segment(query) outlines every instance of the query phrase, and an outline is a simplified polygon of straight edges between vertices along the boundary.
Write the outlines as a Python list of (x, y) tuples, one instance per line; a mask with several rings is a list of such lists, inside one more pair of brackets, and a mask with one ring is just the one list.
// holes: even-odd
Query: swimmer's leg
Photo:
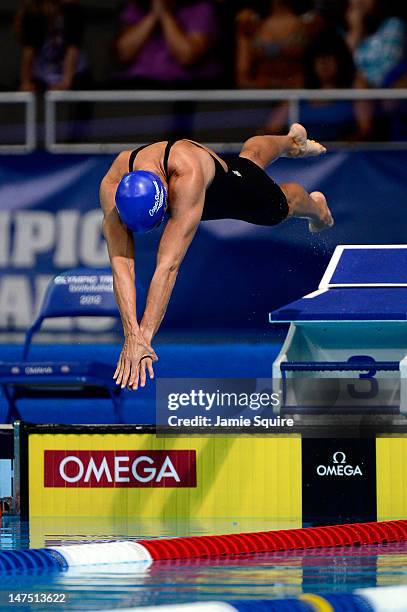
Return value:
[(318, 143), (308, 139), (306, 129), (301, 125), (297, 123), (292, 125), (287, 135), (283, 136), (271, 136), (267, 135), (261, 136), (255, 136), (247, 140), (244, 144), (241, 151), (240, 156), (249, 159), (261, 167), (264, 168), (280, 157), (290, 157), (295, 158), (302, 157), (317, 156), (326, 152), (325, 147)]
[(309, 232), (316, 233), (334, 226), (334, 221), (325, 197), (321, 192), (316, 191), (308, 194), (303, 187), (296, 183), (287, 183), (279, 185), (286, 196), (289, 208), (289, 217), (305, 218), (309, 220)]

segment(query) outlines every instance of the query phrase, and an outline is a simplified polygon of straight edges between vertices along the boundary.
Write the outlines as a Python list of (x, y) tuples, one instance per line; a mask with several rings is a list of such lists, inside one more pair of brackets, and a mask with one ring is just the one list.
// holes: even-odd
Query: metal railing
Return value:
[(36, 148), (37, 140), (36, 111), (36, 99), (34, 94), (27, 92), (0, 92), (0, 105), (25, 105), (24, 116), (24, 143), (18, 144), (12, 142), (10, 143), (0, 142), (0, 153), (27, 153), (32, 151)]
[[(82, 138), (77, 142), (62, 142), (57, 139), (58, 125), (57, 112), (59, 104), (91, 103), (95, 104), (124, 103), (164, 103), (189, 102), (206, 103), (210, 102), (229, 103), (274, 103), (283, 102), (287, 103), (287, 119), (290, 124), (299, 120), (302, 101), (335, 101), (380, 100), (384, 101), (407, 100), (407, 88), (402, 89), (381, 89), (361, 90), (349, 89), (313, 90), (184, 90), (106, 91), (55, 91), (45, 93), (45, 148), (51, 152), (60, 153), (111, 153), (134, 147), (144, 142), (87, 142)], [(25, 153), (34, 150), (37, 144), (36, 99), (34, 94), (26, 92), (0, 92), (0, 104), (25, 104), (24, 132), (25, 139), (23, 144), (0, 143), (0, 153)], [(224, 142), (220, 141), (205, 143), (219, 151), (227, 150), (231, 151), (240, 149), (241, 142)], [(407, 148), (407, 142), (393, 142), (391, 143), (363, 143), (362, 148)], [(356, 146), (354, 144), (335, 142), (335, 146)]]
[[(57, 103), (75, 103), (85, 102), (97, 104), (102, 103), (136, 103), (213, 102), (229, 103), (254, 102), (285, 102), (288, 106), (287, 116), (289, 124), (298, 121), (300, 116), (300, 105), (302, 101), (407, 100), (407, 88), (403, 89), (386, 89), (358, 90), (352, 89), (312, 90), (308, 89), (294, 90), (167, 90), (121, 91), (90, 91), (48, 92), (45, 96), (45, 143), (48, 150), (54, 152), (109, 153), (121, 151), (145, 143), (127, 142), (118, 143), (108, 142), (91, 142), (69, 143), (57, 142)], [(232, 151), (240, 148), (241, 143), (225, 142), (213, 142), (205, 144), (219, 151), (225, 150)], [(391, 143), (402, 148), (407, 148), (407, 143)], [(384, 143), (375, 143), (377, 148), (390, 145)], [(346, 143), (334, 143), (337, 145), (341, 144), (346, 146)]]

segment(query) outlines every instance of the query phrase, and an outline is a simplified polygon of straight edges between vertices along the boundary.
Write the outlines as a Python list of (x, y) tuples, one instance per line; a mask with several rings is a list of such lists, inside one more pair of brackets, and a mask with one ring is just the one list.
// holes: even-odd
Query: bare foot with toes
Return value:
[(286, 154), (286, 157), (299, 158), (317, 156), (326, 153), (326, 148), (316, 141), (308, 139), (307, 132), (304, 126), (298, 123), (294, 123), (291, 127), (287, 135), (293, 139), (293, 147), (291, 151)]
[(312, 233), (318, 233), (327, 229), (331, 228), (334, 224), (334, 220), (330, 210), (327, 204), (327, 201), (323, 193), (315, 191), (310, 194), (310, 196), (318, 206), (319, 212), (317, 218), (313, 219), (309, 221), (309, 231)]

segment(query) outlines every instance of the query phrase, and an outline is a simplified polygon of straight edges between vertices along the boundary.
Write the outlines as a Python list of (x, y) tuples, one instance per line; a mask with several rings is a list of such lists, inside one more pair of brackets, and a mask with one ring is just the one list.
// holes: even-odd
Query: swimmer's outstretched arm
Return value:
[[(171, 217), (168, 221), (161, 239), (158, 251), (156, 267), (149, 289), (145, 311), (140, 326), (143, 336), (150, 343), (160, 326), (165, 314), (181, 263), (195, 234), (201, 219), (204, 204), (205, 194), (204, 181), (199, 170), (194, 168), (194, 172), (187, 172), (183, 175), (172, 178), (169, 197), (171, 202)], [(141, 383), (143, 386), (143, 363), (149, 360), (143, 360), (141, 371)]]
[(176, 280), (181, 263), (196, 231), (201, 215), (191, 213), (183, 218), (172, 219), (168, 221), (161, 240), (157, 260), (156, 269), (151, 282), (146, 303), (146, 308), (140, 326), (143, 335), (147, 341), (151, 342), (159, 328), (164, 317)]
[(100, 200), (104, 215), (103, 224), (103, 230), (107, 243), (114, 281), (114, 290), (122, 321), (125, 339), (114, 376), (117, 384), (123, 387), (132, 383), (139, 377), (140, 362), (143, 357), (150, 357), (149, 364), (150, 376), (153, 377), (152, 361), (157, 359), (155, 352), (142, 336), (136, 317), (136, 300), (134, 254), (134, 243), (132, 234), (121, 222), (115, 207), (115, 194), (118, 184), (126, 170), (125, 159), (128, 163), (128, 155), (122, 153), (116, 160), (102, 182), (100, 189)]

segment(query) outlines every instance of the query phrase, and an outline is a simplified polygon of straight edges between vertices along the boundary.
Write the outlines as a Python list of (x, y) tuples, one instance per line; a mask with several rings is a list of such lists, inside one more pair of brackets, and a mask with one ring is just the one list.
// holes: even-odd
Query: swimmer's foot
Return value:
[(317, 156), (326, 153), (326, 148), (316, 141), (308, 139), (306, 129), (300, 123), (293, 123), (287, 135), (292, 138), (293, 144), (292, 149), (285, 154), (285, 157), (298, 158)]
[(328, 229), (334, 225), (334, 221), (333, 217), (329, 208), (325, 197), (323, 193), (316, 191), (310, 194), (310, 196), (316, 205), (316, 214), (315, 218), (309, 220), (309, 229), (310, 233), (318, 233), (327, 229)]

